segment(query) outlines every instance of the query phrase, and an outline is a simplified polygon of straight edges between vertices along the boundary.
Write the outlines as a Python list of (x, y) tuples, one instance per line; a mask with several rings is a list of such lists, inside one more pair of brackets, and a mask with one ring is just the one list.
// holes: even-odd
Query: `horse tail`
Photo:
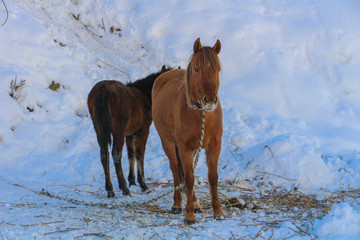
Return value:
[(98, 93), (95, 98), (94, 109), (94, 121), (95, 121), (99, 131), (98, 130), (98, 135), (99, 143), (101, 146), (106, 147), (111, 144), (111, 139), (112, 125), (110, 109), (109, 101), (109, 97), (104, 85), (101, 85)]
[(180, 184), (182, 184), (184, 181), (184, 174), (182, 166), (179, 155), (178, 148), (175, 144), (176, 159), (177, 158), (178, 163), (178, 167), (180, 180)]

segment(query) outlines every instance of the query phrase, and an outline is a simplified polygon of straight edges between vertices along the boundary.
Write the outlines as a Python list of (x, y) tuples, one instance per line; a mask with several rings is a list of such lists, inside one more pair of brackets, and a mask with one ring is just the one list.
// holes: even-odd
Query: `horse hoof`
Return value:
[(132, 186), (137, 186), (135, 182), (129, 182), (129, 188)]
[(122, 190), (124, 196), (131, 196), (130, 192), (128, 188), (126, 188)]
[[(142, 185), (144, 186), (141, 186), (142, 192), (146, 192), (147, 193), (151, 192), (151, 190), (149, 190), (149, 189), (146, 185)], [(148, 192), (148, 191), (149, 191), (150, 192)]]
[(112, 191), (108, 191), (107, 193), (107, 197), (110, 198), (114, 198), (115, 196), (114, 192)]
[(184, 222), (186, 225), (191, 225), (196, 223), (196, 220), (191, 220), (185, 219)]
[(195, 208), (194, 211), (194, 213), (203, 213), (203, 210), (200, 208)]
[(173, 214), (180, 214), (182, 211), (182, 209), (177, 207), (172, 207), (171, 212)]
[(144, 192), (144, 190), (142, 191), (146, 194), (150, 194), (152, 191), (149, 189), (145, 190)]

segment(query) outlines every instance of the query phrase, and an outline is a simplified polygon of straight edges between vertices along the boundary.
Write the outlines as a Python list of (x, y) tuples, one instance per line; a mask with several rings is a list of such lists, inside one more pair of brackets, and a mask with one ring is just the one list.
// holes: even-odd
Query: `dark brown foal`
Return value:
[(143, 192), (148, 190), (144, 176), (144, 157), (146, 144), (152, 119), (151, 114), (151, 94), (154, 81), (159, 76), (170, 69), (163, 66), (162, 70), (157, 73), (152, 74), (143, 79), (125, 85), (118, 81), (112, 80), (105, 80), (98, 83), (93, 87), (88, 96), (88, 107), (97, 137), (98, 143), (100, 147), (100, 156), (105, 175), (105, 188), (109, 197), (115, 197), (110, 176), (109, 159), (109, 153), (108, 146), (112, 144), (112, 155), (120, 188), (124, 195), (130, 195), (130, 191), (126, 185), (121, 162), (123, 145), (126, 137), (129, 165), (129, 174), (128, 178), (130, 186), (135, 184), (135, 168), (134, 164), (136, 158), (137, 164), (137, 179)]

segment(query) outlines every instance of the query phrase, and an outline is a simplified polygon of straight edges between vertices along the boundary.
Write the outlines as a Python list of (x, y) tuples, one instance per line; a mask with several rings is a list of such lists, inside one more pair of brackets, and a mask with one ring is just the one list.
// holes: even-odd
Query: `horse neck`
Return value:
[(152, 74), (143, 79), (137, 81), (133, 83), (128, 84), (127, 86), (129, 87), (138, 89), (143, 97), (144, 97), (144, 99), (151, 104), (151, 97), (152, 89), (155, 79), (162, 73), (155, 73), (157, 74)]
[(138, 86), (134, 86), (133, 88), (137, 89), (140, 93), (144, 100), (145, 99), (151, 106), (152, 99), (151, 101), (151, 96), (152, 88), (154, 81), (150, 81), (152, 82), (147, 82), (146, 85)]

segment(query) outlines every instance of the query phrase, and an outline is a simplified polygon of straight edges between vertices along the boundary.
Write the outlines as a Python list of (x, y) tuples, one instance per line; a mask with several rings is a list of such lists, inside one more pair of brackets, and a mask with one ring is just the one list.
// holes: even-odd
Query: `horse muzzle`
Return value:
[(218, 97), (216, 95), (215, 97), (211, 99), (206, 96), (204, 96), (202, 100), (202, 109), (205, 111), (214, 111), (216, 109), (218, 101)]
[(208, 103), (204, 105), (203, 104), (203, 109), (204, 111), (208, 111), (210, 112), (215, 110), (217, 106), (217, 103)]

